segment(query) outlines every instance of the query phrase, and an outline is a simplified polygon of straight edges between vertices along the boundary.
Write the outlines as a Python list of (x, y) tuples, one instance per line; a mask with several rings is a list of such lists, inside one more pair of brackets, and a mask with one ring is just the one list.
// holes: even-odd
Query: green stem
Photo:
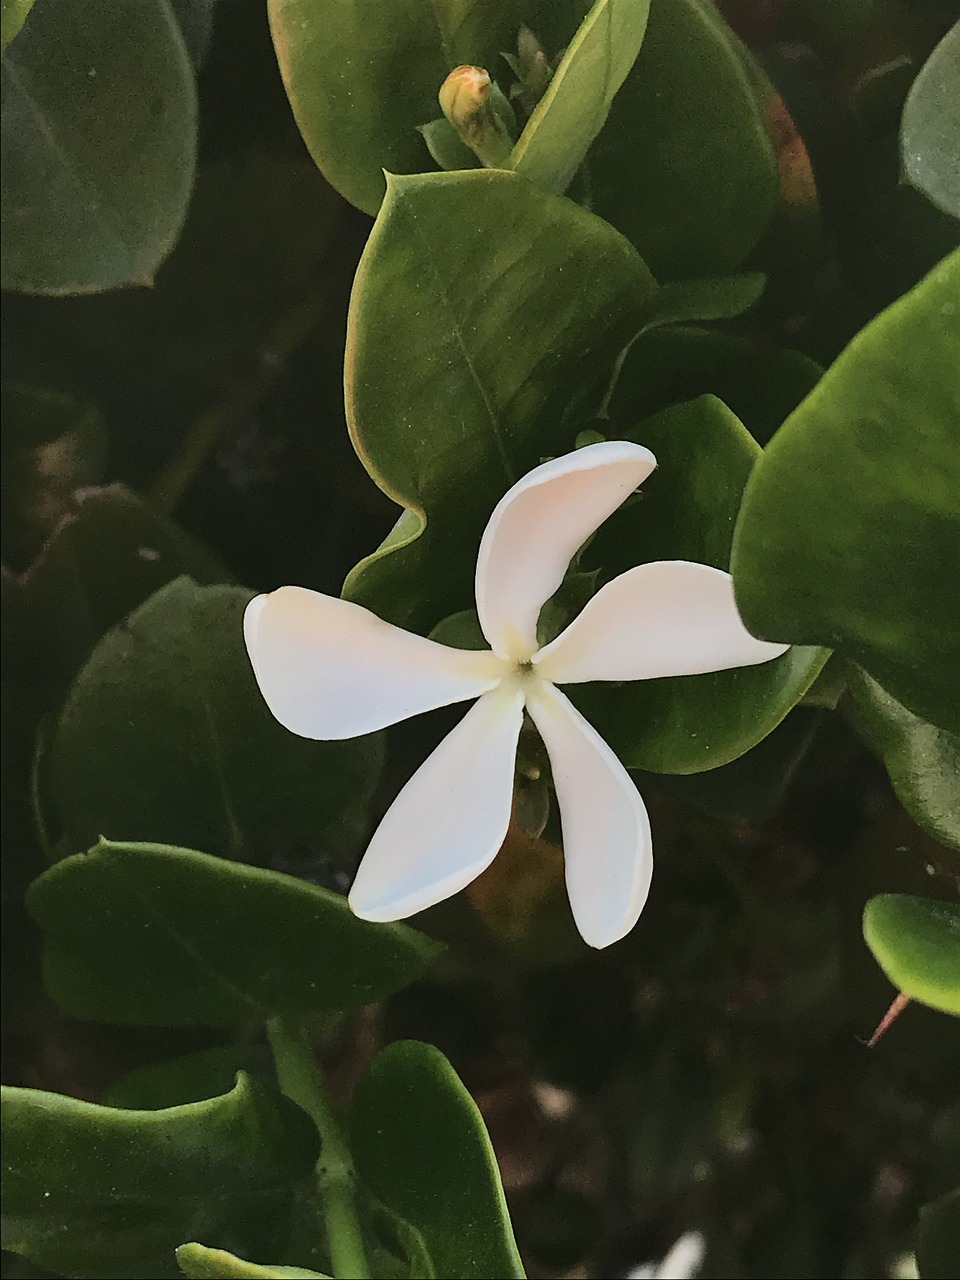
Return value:
[(321, 1152), (316, 1168), (317, 1183), (325, 1219), (333, 1273), (339, 1280), (369, 1280), (370, 1271), (365, 1252), (355, 1198), (355, 1183), (352, 1159), (327, 1093), (326, 1084), (309, 1043), (301, 1028), (290, 1021), (279, 1017), (267, 1021), (267, 1034), (282, 1092), (310, 1116), (321, 1135)]

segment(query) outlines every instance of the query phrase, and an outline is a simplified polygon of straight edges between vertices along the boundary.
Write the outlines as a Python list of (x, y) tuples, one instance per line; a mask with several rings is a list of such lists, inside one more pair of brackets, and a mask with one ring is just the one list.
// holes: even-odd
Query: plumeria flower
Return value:
[(598, 442), (540, 465), (518, 481), (495, 507), (481, 540), (475, 578), (477, 612), (489, 651), (462, 651), (402, 630), (351, 602), (290, 585), (252, 599), (244, 615), (245, 640), (256, 679), (271, 713), (290, 731), (311, 739), (343, 739), (367, 733), (441, 706), (478, 700), (406, 784), (373, 835), (348, 897), (352, 910), (367, 921), (392, 921), (420, 912), (463, 889), (491, 863), (506, 837), (511, 814), (516, 753), (525, 710), (536, 726), (549, 757), (560, 813), (567, 888), (574, 919), (586, 943), (599, 948), (616, 942), (634, 926), (647, 898), (652, 876), (652, 841), (647, 813), (634, 784), (611, 749), (557, 686), (601, 680), (626, 681), (686, 675), (764, 663), (786, 649), (749, 635), (737, 613), (729, 573), (688, 561), (653, 562), (631, 569), (603, 586), (561, 634), (541, 648), (537, 641), (540, 608), (557, 590), (574, 555), (594, 531), (651, 473), (657, 462), (646, 448), (623, 441)]

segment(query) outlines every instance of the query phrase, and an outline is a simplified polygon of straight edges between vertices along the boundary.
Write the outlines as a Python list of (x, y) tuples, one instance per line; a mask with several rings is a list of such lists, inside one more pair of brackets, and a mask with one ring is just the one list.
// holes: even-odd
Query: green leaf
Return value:
[(20, 31), (35, 0), (0, 0), (0, 51), (5, 50), (8, 45)]
[(592, 209), (632, 240), (659, 279), (681, 279), (724, 274), (738, 267), (756, 244), (774, 212), (779, 186), (776, 156), (737, 41), (709, 0), (653, 0), (644, 45), (614, 102), (608, 120), (589, 153), (587, 167)]
[(231, 1280), (235, 1277), (253, 1280), (291, 1280), (315, 1278), (319, 1280), (330, 1280), (321, 1273), (297, 1267), (273, 1265), (261, 1265), (249, 1262), (221, 1249), (212, 1248), (196, 1243), (187, 1243), (176, 1249), (177, 1261), (183, 1274), (195, 1280)]
[(922, 1280), (952, 1280), (960, 1271), (960, 1187), (921, 1208), (917, 1254), (918, 1270)]
[(427, 630), (448, 614), (471, 605), (473, 565), (484, 524), (504, 491), (544, 456), (572, 449), (578, 421), (598, 404), (618, 352), (642, 325), (656, 287), (642, 261), (621, 235), (569, 201), (548, 194), (508, 171), (478, 171), (391, 179), (388, 195), (359, 267), (351, 303), (346, 360), (347, 416), (354, 444), (365, 466), (383, 490), (407, 508), (387, 542), (351, 572), (344, 593), (394, 622)]
[[(742, 491), (761, 450), (730, 411), (714, 397), (705, 397), (667, 410), (625, 434), (652, 450), (658, 461), (657, 471), (645, 482), (639, 499), (625, 504), (604, 523), (581, 558), (581, 568), (599, 567), (605, 581), (641, 562), (684, 558), (727, 570), (733, 529)], [(774, 661), (757, 666), (694, 676), (616, 684), (597, 684), (568, 691), (628, 767), (667, 773), (689, 773), (720, 766), (742, 755), (774, 729), (811, 684), (828, 656), (818, 649), (794, 648)]]
[(33, 560), (57, 525), (71, 510), (74, 490), (96, 484), (101, 479), (107, 448), (105, 427), (96, 406), (44, 389), (10, 382), (3, 387), (2, 400), (3, 437), (2, 442), (2, 538), (4, 562), (20, 571)]
[(901, 125), (901, 146), (903, 167), (907, 179), (925, 194), (939, 209), (960, 218), (960, 80), (960, 22), (957, 22), (938, 44), (916, 77), (905, 102)]
[(432, 167), (430, 155), (417, 128), (438, 117), (438, 91), (449, 72), (462, 63), (484, 66), (495, 73), (501, 49), (513, 47), (527, 8), (516, 0), (488, 0), (467, 5), (454, 0), (378, 0), (375, 22), (365, 0), (328, 0), (320, 11), (314, 0), (267, 0), (274, 45), (290, 103), (307, 147), (327, 179), (342, 195), (366, 212), (375, 215), (385, 193), (384, 171), (404, 173)]
[(43, 0), (2, 59), (4, 106), (2, 137), (4, 150), (2, 287), (43, 294), (85, 293), (130, 284), (151, 284), (156, 269), (174, 245), (183, 222), (193, 181), (196, 141), (196, 96), (193, 72), (179, 28), (166, 0), (147, 0), (107, 7), (93, 0)]
[(434, 1047), (411, 1040), (392, 1044), (373, 1061), (356, 1088), (351, 1114), (351, 1143), (359, 1176), (387, 1207), (417, 1228), (439, 1275), (467, 1280), (525, 1276), (511, 1228), (493, 1149), (476, 1105), (443, 1055)]
[(416, 980), (438, 953), (438, 945), (403, 925), (373, 925), (354, 918), (343, 897), (290, 876), (161, 845), (117, 844), (103, 840), (88, 853), (68, 858), (44, 873), (29, 889), (26, 905), (45, 935), (44, 970), (46, 985), (63, 1010), (73, 1016), (128, 1025), (229, 1026), (286, 1013), (327, 1013), (369, 1004)]
[(170, 0), (171, 7), (179, 25), (189, 55), (195, 67), (199, 69), (205, 60), (212, 35), (216, 0)]
[(916, 288), (875, 319), (851, 343), (778, 432), (755, 469), (746, 490), (734, 541), (733, 568), (739, 608), (749, 629), (766, 639), (832, 646), (864, 668), (913, 713), (942, 728), (960, 732), (960, 598), (952, 549), (960, 543), (960, 454), (955, 440), (957, 352), (960, 348), (960, 250), (929, 274)]
[(614, 99), (635, 61), (644, 39), (651, 0), (596, 0), (565, 52), (544, 95), (534, 110), (509, 159), (509, 167), (548, 190), (561, 193), (565, 190), (606, 121)]
[(734, 318), (746, 311), (758, 301), (763, 292), (766, 280), (762, 273), (753, 272), (729, 277), (674, 282), (663, 287), (656, 296), (645, 329), (695, 320), (712, 321)]
[(865, 941), (889, 980), (907, 997), (948, 1013), (960, 1015), (960, 906), (940, 901), (901, 894), (883, 894), (869, 900), (864, 910), (863, 929)]
[(182, 577), (161, 590), (102, 639), (70, 690), (52, 741), (49, 768), (50, 789), (63, 826), (62, 849), (72, 853), (94, 842), (100, 834), (119, 840), (156, 840), (254, 861), (321, 863), (345, 844), (349, 851), (363, 832), (365, 808), (382, 768), (382, 734), (341, 742), (312, 742), (287, 732), (271, 716), (257, 688), (243, 644), (242, 613), (253, 593), (237, 587), (202, 587)]
[[(822, 374), (820, 367), (803, 354), (739, 336), (689, 327), (679, 327), (662, 330), (645, 330), (630, 349), (623, 363), (607, 410), (612, 421), (630, 430), (637, 421), (664, 408), (706, 394), (717, 396), (737, 415), (757, 442), (766, 443), (792, 410), (813, 389)], [(670, 285), (662, 291), (669, 298), (677, 286)]]
[(847, 671), (848, 685), (854, 697), (866, 738), (883, 758), (895, 790), (903, 805), (918, 823), (944, 844), (960, 849), (960, 736), (928, 723), (912, 713), (864, 672), (852, 666)]
[(230, 1237), (256, 1249), (265, 1224), (282, 1212), (294, 1181), (307, 1174), (317, 1156), (316, 1134), (304, 1115), (285, 1100), (266, 1093), (241, 1075), (232, 1091), (223, 1096), (161, 1111), (122, 1111), (50, 1093), (18, 1088), (3, 1088), (3, 1247), (59, 1274), (97, 1278), (176, 1277), (175, 1249), (188, 1233)]
[(247, 1044), (233, 1041), (172, 1059), (151, 1063), (127, 1073), (109, 1087), (102, 1099), (105, 1105), (132, 1110), (155, 1110), (199, 1101), (229, 1091), (240, 1071), (256, 1077), (270, 1061), (265, 1052)]

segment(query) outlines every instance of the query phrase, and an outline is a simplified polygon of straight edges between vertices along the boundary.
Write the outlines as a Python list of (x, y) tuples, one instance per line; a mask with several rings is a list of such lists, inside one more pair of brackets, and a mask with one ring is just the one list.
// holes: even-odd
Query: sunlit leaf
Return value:
[(954, 904), (902, 894), (884, 894), (871, 899), (864, 910), (863, 925), (864, 938), (877, 961), (895, 987), (905, 996), (945, 1012), (960, 1015), (960, 907)]
[(917, 287), (870, 323), (849, 345), (774, 438), (754, 470), (744, 496), (733, 549), (733, 568), (739, 608), (749, 628), (762, 638), (829, 645), (855, 661), (913, 713), (942, 728), (960, 732), (960, 603), (954, 558), (945, 550), (960, 545), (960, 452), (956, 447), (956, 357), (960, 342), (960, 250), (934, 270)]

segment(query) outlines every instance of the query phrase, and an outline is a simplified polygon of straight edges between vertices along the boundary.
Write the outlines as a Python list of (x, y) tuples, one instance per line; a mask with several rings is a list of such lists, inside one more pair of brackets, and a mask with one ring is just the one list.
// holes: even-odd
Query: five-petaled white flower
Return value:
[(652, 876), (652, 841), (645, 807), (624, 766), (556, 685), (602, 680), (627, 681), (709, 672), (767, 662), (787, 647), (757, 640), (746, 631), (736, 610), (729, 573), (687, 560), (643, 563), (605, 584), (558, 637), (541, 648), (536, 641), (540, 609), (559, 587), (571, 560), (588, 538), (652, 471), (657, 464), (649, 450), (631, 443), (609, 440), (541, 464), (513, 486), (495, 508), (481, 540), (475, 578), (477, 611), (489, 651), (458, 650), (397, 628), (353, 603), (289, 585), (251, 600), (244, 617), (245, 640), (259, 688), (274, 717), (295, 734), (314, 739), (343, 739), (366, 733), (441, 706), (479, 699), (406, 784), (371, 838), (348, 899), (355, 914), (370, 921), (406, 918), (463, 889), (491, 863), (506, 836), (511, 814), (516, 752), (525, 709), (546, 745), (559, 806), (567, 888), (575, 921), (587, 944), (604, 948), (632, 929), (646, 900)]

